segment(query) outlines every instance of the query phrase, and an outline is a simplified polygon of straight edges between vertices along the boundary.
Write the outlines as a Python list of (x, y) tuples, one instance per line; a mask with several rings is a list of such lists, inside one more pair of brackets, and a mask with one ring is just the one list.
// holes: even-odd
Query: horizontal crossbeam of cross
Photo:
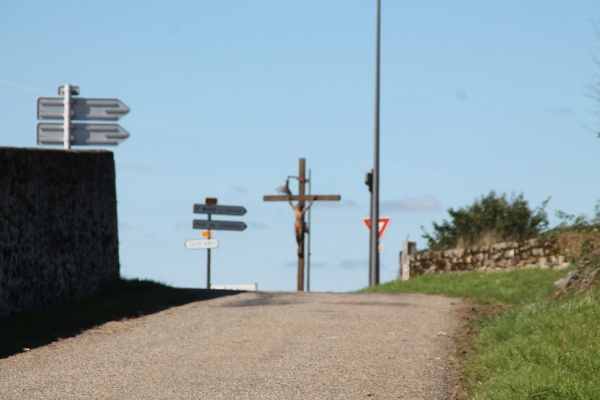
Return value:
[(288, 200), (297, 201), (337, 201), (341, 200), (341, 195), (265, 195), (263, 198), (264, 201), (290, 201)]

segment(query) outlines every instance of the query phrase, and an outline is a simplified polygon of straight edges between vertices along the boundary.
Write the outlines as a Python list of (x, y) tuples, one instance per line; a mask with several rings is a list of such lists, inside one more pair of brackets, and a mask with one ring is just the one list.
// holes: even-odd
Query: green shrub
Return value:
[(431, 235), (422, 227), (424, 233), (423, 238), (427, 239), (430, 250), (439, 250), (462, 247), (467, 247), (504, 241), (519, 241), (537, 236), (547, 228), (548, 220), (545, 208), (551, 198), (546, 199), (538, 208), (532, 210), (522, 194), (508, 198), (506, 194), (498, 195), (492, 190), (488, 195), (475, 200), (472, 205), (457, 209), (448, 209), (451, 219), (450, 221), (445, 220), (440, 224), (433, 222), (434, 231)]

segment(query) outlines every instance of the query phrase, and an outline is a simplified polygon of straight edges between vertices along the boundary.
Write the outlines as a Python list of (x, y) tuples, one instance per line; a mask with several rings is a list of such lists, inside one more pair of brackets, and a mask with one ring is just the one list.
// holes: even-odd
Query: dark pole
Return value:
[[(312, 234), (310, 230), (312, 229), (311, 224), (311, 211), (312, 207), (308, 211), (308, 227), (309, 231), (308, 232), (307, 245), (306, 268), (306, 291), (310, 292), (310, 268), (311, 246), (311, 236)], [(309, 167), (308, 174), (308, 194), (311, 195), (311, 188), (312, 184), (311, 177), (311, 170)]]
[(372, 179), (371, 223), (370, 238), (370, 278), (369, 285), (374, 286), (379, 284), (379, 241), (378, 237), (379, 215), (379, 184), (380, 180), (379, 169), (379, 127), (380, 107), (379, 103), (380, 97), (380, 33), (381, 11), (381, 0), (377, 0), (376, 41), (376, 61), (375, 106), (374, 153), (374, 165)]
[[(301, 222), (301, 237), (299, 245), (298, 254), (298, 268), (297, 275), (298, 273), (297, 291), (304, 291), (304, 253), (305, 233), (305, 223), (304, 214), (302, 214), (300, 224)], [(298, 208), (300, 211), (304, 210), (305, 203), (304, 199), (305, 195), (305, 159), (300, 157), (299, 162), (299, 193), (300, 199), (298, 202)]]
[[(207, 289), (211, 289), (211, 250), (209, 247), (207, 250)], [(208, 217), (208, 221), (211, 221), (211, 215), (209, 212)], [(211, 236), (210, 229), (209, 232), (208, 237), (210, 240)]]

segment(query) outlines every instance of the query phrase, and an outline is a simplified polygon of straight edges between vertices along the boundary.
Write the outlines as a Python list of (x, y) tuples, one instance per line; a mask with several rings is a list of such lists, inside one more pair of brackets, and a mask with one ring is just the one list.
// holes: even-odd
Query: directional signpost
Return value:
[(246, 211), (245, 207), (237, 206), (227, 206), (207, 204), (194, 204), (194, 213), (203, 214), (212, 214), (229, 215), (240, 216), (245, 215)]
[[(115, 124), (72, 124), (71, 129), (71, 136), (70, 145), (118, 145), (129, 137), (129, 132), (124, 129), (119, 125)], [(61, 145), (64, 141), (64, 132), (62, 124), (37, 123), (37, 132), (38, 144), (53, 145)]]
[[(86, 98), (73, 98), (71, 108), (71, 119), (77, 120), (117, 121), (128, 113), (131, 109), (118, 99)], [(38, 98), (37, 105), (37, 117), (41, 120), (52, 120), (63, 119), (64, 113), (64, 98), (43, 98)]]
[(37, 144), (42, 145), (57, 145), (64, 144), (64, 149), (70, 149), (71, 145), (118, 145), (129, 137), (129, 132), (117, 124), (91, 123), (74, 123), (70, 121), (90, 120), (102, 122), (119, 120), (130, 111), (129, 107), (118, 99), (86, 98), (72, 97), (79, 94), (78, 86), (65, 85), (59, 87), (59, 94), (64, 97), (50, 98), (46, 97), (38, 98), (37, 105), (37, 117), (41, 120), (62, 120), (64, 123), (38, 123), (37, 130)]
[(196, 229), (221, 230), (226, 230), (241, 231), (245, 230), (247, 226), (244, 222), (234, 221), (226, 221), (204, 220), (193, 220), (193, 228)]
[(193, 208), (193, 212), (197, 214), (207, 214), (207, 220), (193, 220), (193, 229), (204, 229), (205, 239), (194, 240), (190, 240), (185, 243), (185, 247), (190, 250), (203, 249), (207, 249), (207, 289), (211, 288), (210, 278), (211, 264), (211, 248), (218, 248), (218, 239), (211, 239), (211, 230), (218, 230), (241, 231), (245, 230), (247, 226), (244, 222), (238, 221), (212, 220), (212, 214), (235, 216), (241, 216), (246, 214), (246, 208), (239, 206), (231, 206), (217, 205), (217, 198), (206, 198), (206, 204), (194, 204)]

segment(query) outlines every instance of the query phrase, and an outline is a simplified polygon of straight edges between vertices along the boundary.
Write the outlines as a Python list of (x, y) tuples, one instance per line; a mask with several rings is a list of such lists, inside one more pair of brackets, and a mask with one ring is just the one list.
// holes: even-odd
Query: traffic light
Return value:
[(368, 187), (369, 191), (372, 192), (373, 176), (372, 172), (367, 172), (365, 175), (365, 183)]

